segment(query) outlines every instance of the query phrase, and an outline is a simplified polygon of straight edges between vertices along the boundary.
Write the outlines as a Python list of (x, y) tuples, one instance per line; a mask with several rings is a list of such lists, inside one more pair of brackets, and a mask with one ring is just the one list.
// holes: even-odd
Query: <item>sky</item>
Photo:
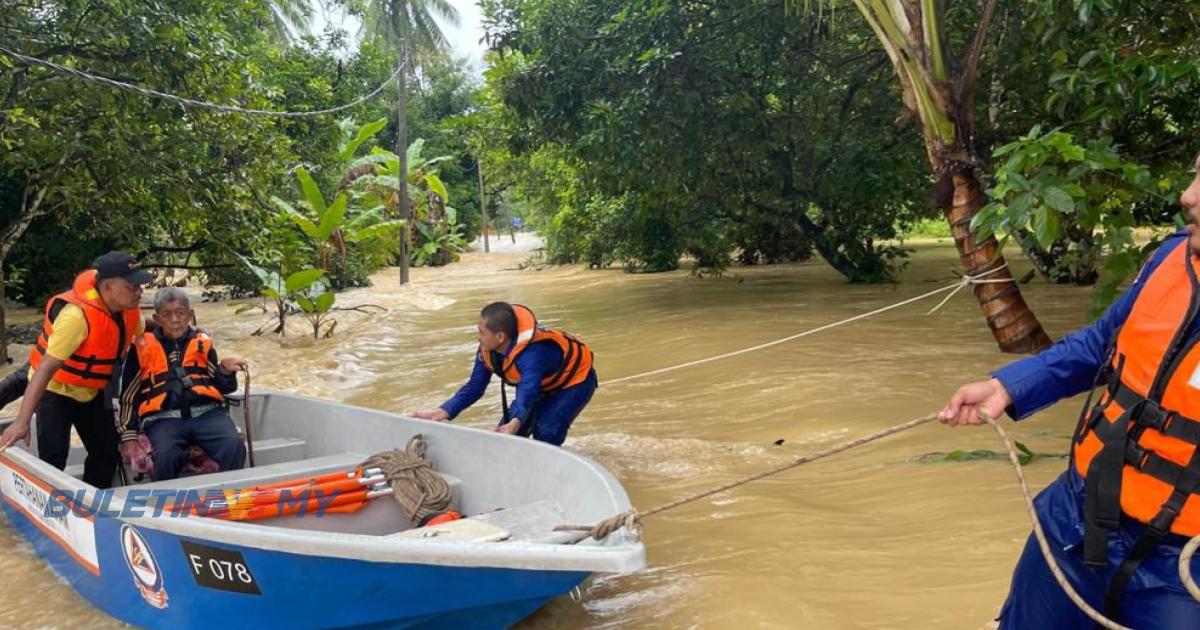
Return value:
[[(443, 23), (443, 30), (455, 56), (467, 58), (473, 74), (477, 77), (482, 76), (483, 64), (482, 58), (485, 47), (481, 42), (483, 35), (481, 23), (482, 17), (480, 9), (474, 0), (448, 0), (459, 11), (460, 23), (457, 27), (449, 26)], [(344, 29), (353, 37), (359, 29), (359, 20), (334, 9), (327, 10), (321, 7), (323, 3), (314, 2), (316, 10), (312, 26), (312, 32), (319, 33), (323, 31), (327, 23)]]

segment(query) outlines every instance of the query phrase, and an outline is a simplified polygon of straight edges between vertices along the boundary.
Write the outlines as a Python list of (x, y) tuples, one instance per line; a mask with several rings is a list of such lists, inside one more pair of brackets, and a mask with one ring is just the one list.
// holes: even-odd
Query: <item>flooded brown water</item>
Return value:
[[(729, 277), (696, 279), (685, 271), (647, 276), (578, 268), (520, 271), (525, 251), (473, 253), (447, 268), (414, 270), (414, 283), (400, 289), (393, 269), (376, 276), (375, 287), (340, 294), (339, 305), (376, 304), (389, 309), (380, 315), (342, 314), (334, 338), (317, 342), (303, 335), (303, 320), (295, 320), (287, 338), (249, 336), (266, 318), (258, 314), (235, 315), (232, 304), (198, 304), (198, 317), (223, 353), (249, 356), (257, 386), (298, 392), (395, 412), (432, 408), (452, 394), (470, 372), (477, 312), (487, 302), (502, 299), (530, 305), (545, 323), (572, 331), (595, 349), (601, 388), (572, 431), (565, 447), (597, 459), (621, 480), (636, 506), (648, 507), (937, 410), (957, 385), (1011, 359), (997, 352), (972, 297), (963, 291), (934, 316), (924, 315), (937, 298), (763, 351), (609, 387), (603, 381), (770, 341), (912, 297), (953, 281), (957, 261), (951, 244), (921, 244), (900, 285), (850, 286), (822, 262), (733, 270)], [(670, 627), (860, 629), (988, 628), (1006, 593), (1010, 572), (1030, 527), (1011, 470), (1005, 461), (921, 462), (927, 452), (1001, 448), (991, 429), (925, 426), (651, 518), (644, 524), (650, 567), (633, 575), (599, 577), (586, 584), (580, 604), (562, 597), (522, 624), (528, 628)], [(123, 625), (91, 608), (48, 570), (6, 522), (0, 518), (0, 628), (115, 628)], [(1055, 338), (1085, 323), (1090, 289), (1053, 287), (1035, 282), (1022, 289), (1043, 323)], [(1012, 428), (1013, 435), (1039, 453), (1065, 454), (1079, 401), (1062, 404)], [(500, 414), (496, 388), (459, 422), (487, 429)], [(1032, 484), (1042, 487), (1065, 469), (1063, 460), (1049, 456), (1026, 467)], [(1018, 277), (1029, 266), (1014, 259)]]

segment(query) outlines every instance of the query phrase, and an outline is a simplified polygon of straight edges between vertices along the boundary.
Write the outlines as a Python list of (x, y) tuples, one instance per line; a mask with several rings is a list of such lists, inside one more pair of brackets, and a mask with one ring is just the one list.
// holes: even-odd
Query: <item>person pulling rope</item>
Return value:
[[(645, 511), (631, 509), (592, 525), (562, 525), (555, 527), (555, 531), (577, 531), (586, 533), (578, 542), (589, 538), (601, 540), (624, 527), (639, 539), (642, 531), (641, 521), (645, 518), (791, 469), (928, 423), (939, 417), (935, 412), (791, 461), (762, 472), (746, 476), (720, 486), (680, 498)], [(1069, 599), (1087, 616), (1107, 630), (1134, 630), (1108, 618), (1089, 604), (1071, 585), (1054, 556), (1039, 519), (1028, 483), (1024, 475), (1017, 448), (1006, 432), (996, 420), (984, 414), (982, 419), (994, 429), (1004, 445), (1018, 480), (1039, 547), (1052, 574)], [(1190, 563), (1193, 556), (1200, 547), (1200, 536), (1196, 536), (1188, 542), (1179, 558), (1179, 570), (1183, 583), (1193, 598), (1200, 602), (1200, 589), (1192, 579)]]

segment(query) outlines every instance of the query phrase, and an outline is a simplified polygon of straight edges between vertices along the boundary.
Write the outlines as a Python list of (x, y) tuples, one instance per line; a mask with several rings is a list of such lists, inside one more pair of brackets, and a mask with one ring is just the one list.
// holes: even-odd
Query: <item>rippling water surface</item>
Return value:
[[(199, 322), (216, 338), (219, 352), (250, 357), (256, 386), (291, 391), (397, 412), (434, 407), (455, 391), (470, 371), (477, 311), (487, 302), (502, 299), (530, 305), (544, 323), (570, 330), (594, 348), (602, 387), (572, 431), (565, 447), (595, 458), (619, 477), (637, 506), (646, 508), (936, 410), (956, 386), (1010, 360), (996, 351), (973, 299), (963, 291), (934, 316), (924, 315), (936, 299), (773, 348), (648, 379), (605, 386), (603, 381), (769, 341), (912, 297), (953, 281), (957, 261), (950, 243), (920, 245), (900, 285), (853, 286), (821, 262), (733, 270), (728, 277), (697, 280), (684, 271), (649, 275), (576, 268), (518, 271), (530, 243), (526, 239), (506, 251), (468, 254), (461, 263), (438, 269), (415, 269), (411, 285), (398, 288), (395, 269), (377, 274), (374, 287), (340, 294), (339, 305), (376, 304), (389, 309), (379, 315), (343, 314), (332, 340), (312, 341), (297, 318), (286, 338), (249, 336), (265, 319), (255, 314), (235, 315), (231, 304), (198, 304)], [(646, 520), (649, 568), (633, 575), (597, 577), (586, 584), (582, 603), (560, 598), (523, 624), (529, 628), (701, 627), (851, 629), (986, 628), (1003, 600), (1011, 570), (1029, 528), (1011, 469), (1001, 461), (934, 463), (918, 461), (925, 453), (1000, 447), (988, 428), (954, 429), (926, 426)], [(90, 607), (43, 564), (6, 521), (0, 518), (0, 628), (115, 628), (123, 625)], [(1085, 323), (1090, 290), (1033, 284), (1022, 289), (1046, 328), (1057, 337)], [(1013, 428), (1014, 436), (1041, 454), (1065, 454), (1078, 402), (1063, 404)], [(486, 429), (500, 415), (496, 389), (459, 421)], [(1035, 486), (1045, 485), (1065, 468), (1062, 459), (1045, 458), (1026, 468)], [(1017, 276), (1028, 267), (1016, 259)]]

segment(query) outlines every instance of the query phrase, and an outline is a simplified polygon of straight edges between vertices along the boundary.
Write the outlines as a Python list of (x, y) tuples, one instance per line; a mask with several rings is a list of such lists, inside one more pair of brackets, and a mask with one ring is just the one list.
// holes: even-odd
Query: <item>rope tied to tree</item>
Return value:
[(1007, 268), (1007, 262), (991, 269), (975, 274), (964, 274), (959, 280), (945, 286), (899, 302), (785, 337), (754, 346), (670, 366), (651, 370), (605, 381), (607, 386), (645, 378), (765, 349), (887, 312), (943, 293), (950, 292), (941, 302), (926, 314), (931, 315), (945, 305), (949, 300), (966, 286), (988, 284), (1013, 283), (1013, 278), (987, 278)]
[(964, 274), (951, 292), (943, 298), (944, 299), (926, 313), (931, 315), (940, 309), (952, 298), (965, 287), (975, 285), (1011, 283), (1015, 281), (1011, 278), (988, 278), (987, 276), (997, 273), (1007, 268), (1007, 262), (996, 267), (976, 274)]
[(445, 479), (439, 475), (425, 458), (427, 443), (421, 434), (411, 438), (405, 449), (394, 449), (378, 453), (363, 461), (360, 466), (363, 470), (379, 468), (392, 489), (393, 495), (411, 521), (416, 523), (428, 515), (443, 511), (449, 506), (452, 498), (449, 486)]

